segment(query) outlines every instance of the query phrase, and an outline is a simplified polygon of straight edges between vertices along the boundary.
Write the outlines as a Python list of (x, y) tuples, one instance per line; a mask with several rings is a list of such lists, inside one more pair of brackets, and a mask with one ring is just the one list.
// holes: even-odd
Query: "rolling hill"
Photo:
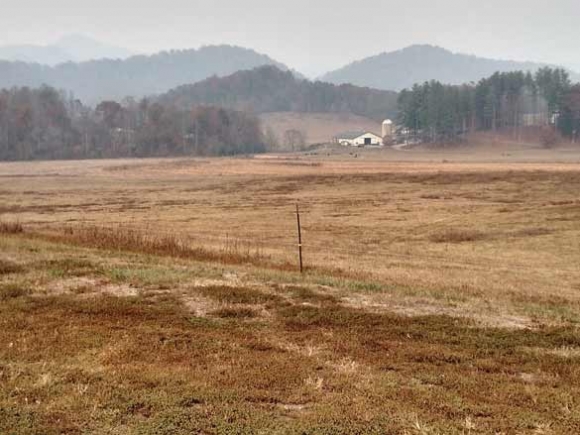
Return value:
[(286, 66), (256, 51), (239, 47), (222, 45), (205, 47), (198, 49), (164, 52), (149, 56), (141, 55), (122, 60), (107, 59), (76, 63), (70, 62), (53, 66), (22, 62), (0, 61), (0, 88), (8, 88), (18, 86), (36, 87), (46, 84), (56, 88), (71, 91), (84, 102), (94, 104), (105, 99), (121, 99), (128, 96), (137, 98), (162, 93), (185, 83), (194, 83), (212, 76), (225, 76), (240, 70), (245, 70), (264, 65), (274, 65), (280, 69), (287, 70)]
[(340, 133), (346, 131), (369, 131), (377, 134), (381, 134), (381, 124), (373, 119), (347, 113), (308, 113), (286, 112), (276, 112), (274, 113), (265, 113), (259, 116), (264, 128), (270, 130), (279, 141), (284, 137), (284, 133), (289, 130), (297, 130), (304, 134), (304, 138), (307, 145), (327, 143), (329, 142)]
[(159, 101), (167, 105), (173, 105), (183, 109), (188, 109), (196, 105), (213, 105), (242, 110), (248, 110), (259, 114), (278, 112), (314, 113), (349, 113), (381, 121), (386, 118), (395, 116), (397, 106), (397, 93), (349, 85), (335, 85), (318, 81), (313, 82), (295, 77), (291, 72), (281, 70), (274, 66), (264, 66), (250, 70), (240, 71), (226, 77), (213, 77), (197, 83), (180, 86), (159, 97)]
[[(358, 61), (324, 75), (320, 79), (327, 82), (337, 84), (349, 83), (359, 86), (366, 86), (378, 89), (398, 91), (429, 80), (437, 80), (446, 84), (461, 84), (477, 81), (498, 71), (503, 72), (521, 70), (533, 72), (546, 64), (488, 59), (469, 55), (454, 53), (445, 49), (429, 45), (415, 45), (401, 50), (388, 53), (384, 53)], [(580, 75), (572, 74), (573, 79), (580, 80)]]

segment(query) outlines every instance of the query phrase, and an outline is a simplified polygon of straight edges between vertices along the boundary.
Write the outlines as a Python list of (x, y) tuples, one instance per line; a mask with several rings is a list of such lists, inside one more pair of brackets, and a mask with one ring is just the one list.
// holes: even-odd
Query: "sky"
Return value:
[(67, 34), (79, 33), (138, 52), (149, 53), (170, 49), (197, 48), (204, 45), (223, 43), (251, 48), (268, 55), (312, 77), (371, 55), (399, 49), (412, 44), (427, 44), (438, 45), (453, 51), (493, 58), (539, 61), (562, 65), (580, 71), (580, 52), (577, 48), (580, 37), (580, 0), (402, 0), (292, 0), (284, 2), (273, 0), (165, 0), (161, 1), (133, 0), (0, 0), (0, 45), (28, 43), (46, 45)]

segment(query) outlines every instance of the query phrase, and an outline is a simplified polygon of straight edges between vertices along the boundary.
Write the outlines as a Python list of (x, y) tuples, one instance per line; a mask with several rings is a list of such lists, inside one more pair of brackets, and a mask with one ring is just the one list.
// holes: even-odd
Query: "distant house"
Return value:
[(345, 146), (363, 147), (366, 146), (383, 146), (383, 138), (373, 133), (369, 132), (359, 131), (353, 132), (346, 132), (342, 133), (335, 138), (335, 141), (339, 144)]

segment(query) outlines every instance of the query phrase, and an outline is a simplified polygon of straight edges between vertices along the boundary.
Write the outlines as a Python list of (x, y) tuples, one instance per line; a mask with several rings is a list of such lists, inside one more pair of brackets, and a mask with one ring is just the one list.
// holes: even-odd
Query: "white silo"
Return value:
[(393, 133), (393, 122), (389, 119), (386, 120), (382, 122), (382, 136), (383, 138), (387, 137), (391, 137)]

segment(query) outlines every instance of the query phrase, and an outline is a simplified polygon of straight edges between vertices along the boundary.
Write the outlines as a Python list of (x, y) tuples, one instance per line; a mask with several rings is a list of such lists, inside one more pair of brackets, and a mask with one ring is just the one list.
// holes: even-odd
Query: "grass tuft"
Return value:
[(32, 292), (28, 289), (16, 284), (4, 284), (0, 286), (0, 301), (5, 301), (22, 297), (27, 296)]
[(472, 242), (485, 239), (486, 235), (481, 232), (476, 230), (460, 229), (446, 229), (446, 230), (432, 234), (429, 238), (431, 242), (438, 243), (457, 243)]
[(266, 293), (255, 289), (240, 287), (216, 286), (210, 286), (208, 287), (204, 287), (196, 288), (196, 291), (200, 293), (204, 296), (215, 300), (218, 302), (228, 304), (244, 304), (249, 305), (273, 303), (282, 301), (282, 298), (278, 295)]
[(308, 288), (299, 286), (290, 286), (285, 289), (295, 298), (301, 301), (305, 302), (327, 304), (335, 304), (339, 302), (339, 301), (335, 296), (314, 291)]
[(211, 312), (210, 314), (221, 318), (232, 319), (249, 319), (258, 317), (258, 313), (254, 310), (250, 308), (242, 307), (228, 307), (220, 309)]
[(18, 273), (22, 273), (25, 269), (23, 267), (15, 263), (8, 261), (0, 259), (0, 276), (5, 275)]
[(20, 222), (16, 222), (0, 221), (0, 234), (19, 234), (24, 232), (24, 228), (22, 224)]

